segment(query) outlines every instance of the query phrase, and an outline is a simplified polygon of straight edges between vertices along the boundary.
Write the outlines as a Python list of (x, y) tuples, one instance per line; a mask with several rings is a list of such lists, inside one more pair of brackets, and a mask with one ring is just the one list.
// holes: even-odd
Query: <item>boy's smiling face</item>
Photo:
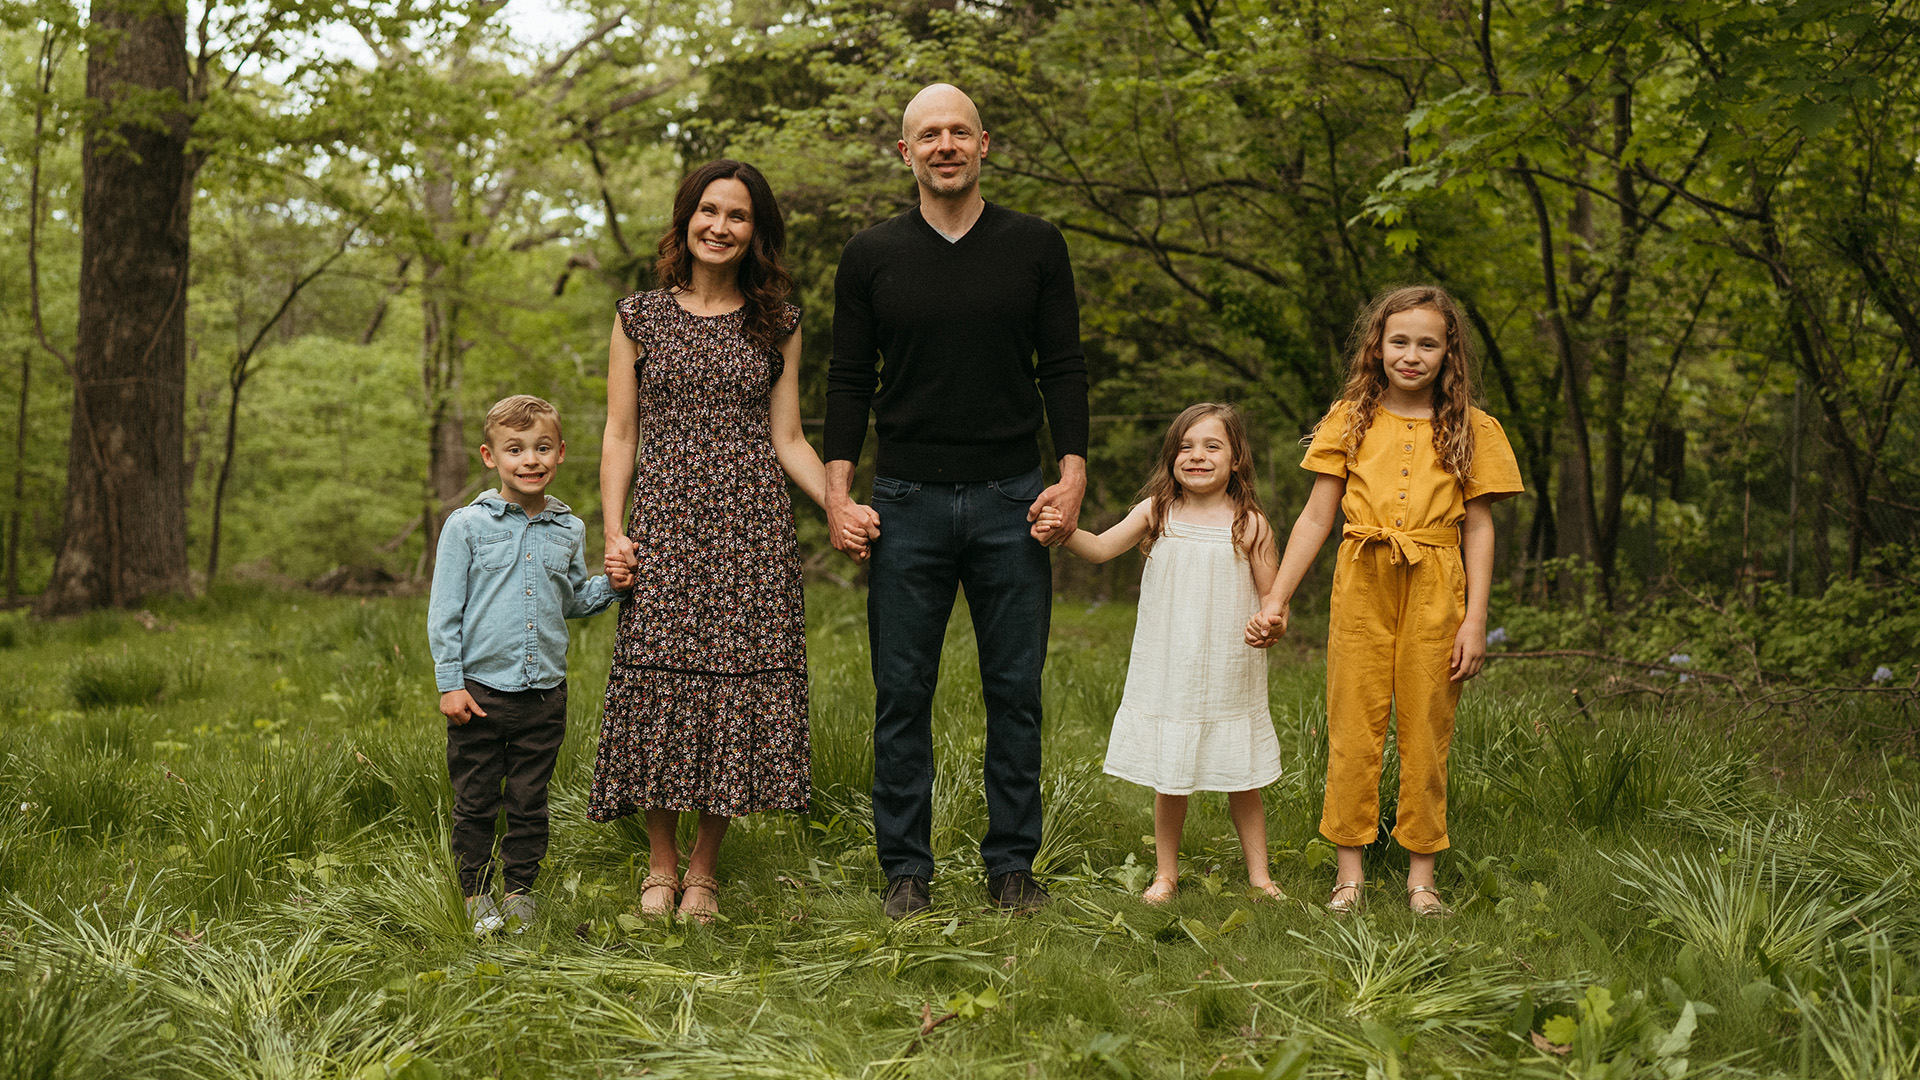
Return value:
[(545, 506), (545, 493), (565, 455), (565, 444), (555, 423), (542, 419), (527, 429), (496, 428), (481, 448), (482, 463), (498, 472), (502, 496), (521, 505), (531, 516)]

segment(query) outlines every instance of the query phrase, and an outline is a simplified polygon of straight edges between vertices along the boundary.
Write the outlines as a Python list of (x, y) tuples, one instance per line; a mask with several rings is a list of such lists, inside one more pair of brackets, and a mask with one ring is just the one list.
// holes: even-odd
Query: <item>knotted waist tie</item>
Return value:
[(1424, 547), (1457, 547), (1461, 544), (1458, 527), (1438, 527), (1410, 530), (1402, 530), (1385, 527), (1347, 523), (1342, 531), (1343, 539), (1358, 541), (1352, 558), (1357, 560), (1365, 546), (1372, 542), (1386, 543), (1389, 547), (1391, 561), (1396, 564), (1403, 562), (1412, 565), (1421, 562)]

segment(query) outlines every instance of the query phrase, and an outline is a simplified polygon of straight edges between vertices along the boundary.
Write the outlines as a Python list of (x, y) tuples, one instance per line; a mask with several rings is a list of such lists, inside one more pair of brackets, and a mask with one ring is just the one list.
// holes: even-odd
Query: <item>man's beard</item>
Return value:
[(931, 168), (931, 164), (925, 164), (915, 161), (913, 171), (920, 185), (939, 195), (953, 195), (963, 193), (978, 183), (979, 174), (978, 163), (949, 179), (943, 178)]

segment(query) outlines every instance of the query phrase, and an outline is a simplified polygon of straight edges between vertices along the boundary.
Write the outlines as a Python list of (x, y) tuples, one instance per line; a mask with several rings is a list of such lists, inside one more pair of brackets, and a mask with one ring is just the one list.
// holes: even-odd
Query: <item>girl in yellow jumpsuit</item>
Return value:
[(1274, 583), (1247, 629), (1247, 643), (1265, 648), (1285, 632), (1290, 599), (1333, 527), (1336, 509), (1346, 516), (1333, 584), (1328, 652), (1328, 774), (1320, 832), (1338, 848), (1338, 877), (1328, 907), (1346, 912), (1359, 904), (1363, 879), (1361, 849), (1377, 838), (1379, 778), (1390, 712), (1396, 718), (1401, 777), (1394, 839), (1410, 851), (1409, 906), (1420, 916), (1448, 913), (1433, 886), (1435, 855), (1450, 846), (1446, 824), (1446, 765), (1459, 689), (1482, 668), (1493, 554), (1492, 503), (1523, 491), (1514, 455), (1497, 420), (1474, 407), (1466, 320), (1452, 297), (1437, 287), (1413, 286), (1390, 291), (1375, 300), (1356, 324), (1345, 390), (1316, 427), (1302, 467), (1319, 474), (1307, 504), (1296, 521)]

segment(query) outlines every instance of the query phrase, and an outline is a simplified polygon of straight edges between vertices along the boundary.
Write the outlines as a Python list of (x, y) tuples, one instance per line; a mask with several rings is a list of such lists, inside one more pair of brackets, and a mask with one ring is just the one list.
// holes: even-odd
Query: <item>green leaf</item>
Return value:
[(1385, 238), (1385, 242), (1390, 249), (1398, 254), (1407, 254), (1419, 246), (1419, 231), (1409, 227), (1400, 227), (1389, 230)]
[(1219, 934), (1224, 935), (1253, 922), (1254, 918), (1250, 910), (1243, 908), (1239, 908), (1229, 914), (1223, 921), (1218, 930)]
[(1807, 98), (1795, 105), (1789, 112), (1791, 122), (1808, 136), (1817, 136), (1834, 127), (1846, 114), (1842, 105), (1828, 102), (1818, 102)]
[(1578, 1030), (1578, 1023), (1572, 1016), (1560, 1015), (1549, 1019), (1541, 1026), (1541, 1035), (1551, 1043), (1564, 1046), (1572, 1042)]

